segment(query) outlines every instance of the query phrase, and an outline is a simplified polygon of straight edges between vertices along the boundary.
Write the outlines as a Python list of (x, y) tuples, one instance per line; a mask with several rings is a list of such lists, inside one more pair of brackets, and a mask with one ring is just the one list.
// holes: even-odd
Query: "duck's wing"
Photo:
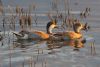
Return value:
[(65, 32), (58, 32), (54, 34), (54, 36), (64, 39), (64, 40), (73, 39), (81, 38), (82, 36), (82, 34), (78, 33), (73, 32), (75, 31), (67, 31)]
[(37, 35), (43, 39), (48, 39), (49, 38), (49, 34), (46, 33), (42, 31), (35, 31), (33, 32), (36, 36)]
[(67, 32), (63, 35), (69, 38), (70, 39), (78, 39), (82, 37), (82, 34), (78, 33), (73, 32), (75, 31), (69, 31), (71, 32)]

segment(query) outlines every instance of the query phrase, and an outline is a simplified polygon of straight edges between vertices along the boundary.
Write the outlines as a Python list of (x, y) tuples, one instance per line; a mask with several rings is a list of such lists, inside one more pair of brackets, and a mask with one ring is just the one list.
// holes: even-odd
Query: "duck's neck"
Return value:
[(80, 33), (80, 29), (75, 30), (78, 32), (76, 33)]
[(76, 28), (75, 30), (74, 28), (75, 33), (79, 33), (77, 34), (82, 33), (80, 31), (81, 29), (80, 28)]
[(49, 34), (52, 34), (52, 28), (49, 28), (48, 31)]
[(52, 34), (53, 32), (52, 31), (55, 26), (56, 25), (51, 25), (51, 26), (47, 28), (47, 32), (48, 34)]

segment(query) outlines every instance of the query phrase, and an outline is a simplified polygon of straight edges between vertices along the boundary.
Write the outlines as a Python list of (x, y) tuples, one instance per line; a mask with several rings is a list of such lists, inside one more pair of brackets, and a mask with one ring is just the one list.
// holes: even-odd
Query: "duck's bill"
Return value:
[(89, 23), (85, 23), (83, 30), (87, 32), (90, 28), (91, 27), (87, 24)]

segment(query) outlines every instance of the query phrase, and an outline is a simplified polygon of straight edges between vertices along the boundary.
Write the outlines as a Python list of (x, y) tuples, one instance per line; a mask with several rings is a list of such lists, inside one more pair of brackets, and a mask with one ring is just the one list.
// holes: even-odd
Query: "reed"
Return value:
[(1, 0), (0, 1), (0, 15), (2, 15), (4, 13), (3, 4)]
[(33, 67), (33, 63), (31, 62), (33, 62), (33, 58), (31, 57), (30, 56), (29, 63), (29, 67)]
[(44, 62), (42, 60), (42, 67), (44, 67)]
[(4, 35), (5, 37), (6, 26), (5, 28), (6, 21), (4, 17), (2, 21), (3, 21), (3, 27)]
[(95, 39), (94, 41), (90, 43), (91, 47), (91, 55), (96, 55), (95, 44)]
[(36, 13), (37, 9), (37, 7), (34, 3), (32, 7), (33, 7), (33, 12), (34, 14), (33, 19), (37, 27), (38, 21), (38, 17)]
[(8, 40), (9, 49), (10, 53), (9, 51), (9, 67), (12, 67), (12, 61), (11, 60), (12, 56), (11, 52), (12, 52), (10, 44), (10, 36)]
[(32, 67), (36, 67), (36, 61), (34, 61), (34, 66)]
[(25, 67), (25, 57), (24, 60), (22, 63), (22, 67)]
[(16, 15), (20, 16), (21, 12), (21, 7), (17, 5), (15, 11), (16, 11)]
[(32, 16), (30, 15), (29, 14), (27, 18), (28, 22), (28, 26), (30, 30), (32, 27)]
[(59, 5), (58, 7), (59, 3), (58, 4), (59, 0), (53, 0), (51, 4), (52, 11), (54, 11), (56, 15), (55, 15), (57, 19), (59, 12)]
[(42, 50), (42, 55), (44, 52), (42, 48)]
[(24, 29), (24, 24), (25, 20), (24, 16), (20, 16), (19, 23), (22, 30)]
[(82, 19), (86, 18), (90, 15), (90, 11), (91, 11), (89, 7), (86, 7), (85, 10), (83, 10), (80, 14), (80, 18)]
[(44, 67), (47, 67), (47, 62), (45, 57)]
[(38, 62), (39, 58), (39, 50), (38, 48), (38, 53), (36, 57)]

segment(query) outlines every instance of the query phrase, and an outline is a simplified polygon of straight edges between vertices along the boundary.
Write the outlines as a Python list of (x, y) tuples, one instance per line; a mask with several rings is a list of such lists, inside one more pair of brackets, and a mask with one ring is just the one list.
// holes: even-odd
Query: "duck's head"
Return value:
[(73, 28), (76, 33), (80, 33), (80, 29), (81, 31), (83, 29), (83, 25), (81, 23), (77, 22), (73, 24)]
[(20, 37), (24, 37), (26, 33), (28, 36), (29, 32), (27, 31), (23, 30), (18, 33), (14, 32), (13, 31), (13, 35), (14, 33), (15, 35)]
[(24, 30), (23, 30), (18, 33), (13, 32), (14, 36), (15, 34), (17, 38), (20, 39), (28, 39), (29, 32)]
[(55, 28), (57, 28), (57, 20), (55, 19), (47, 23), (46, 29), (48, 34), (52, 34), (52, 30)]
[(90, 27), (90, 25), (89, 27), (87, 23), (83, 24), (79, 22), (77, 22), (73, 24), (73, 28), (76, 33), (80, 33), (81, 30), (88, 31), (88, 30)]

